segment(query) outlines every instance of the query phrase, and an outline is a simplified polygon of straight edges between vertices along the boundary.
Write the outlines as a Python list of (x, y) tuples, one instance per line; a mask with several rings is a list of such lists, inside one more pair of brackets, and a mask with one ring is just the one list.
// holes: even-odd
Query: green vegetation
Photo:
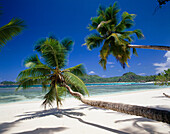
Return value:
[[(69, 52), (72, 48), (73, 44), (73, 41), (67, 38), (64, 39), (60, 42), (56, 39), (53, 37), (49, 37), (38, 41), (34, 48), (34, 50), (38, 52), (41, 56), (41, 61), (39, 58), (37, 54), (31, 56), (27, 58), (24, 62), (24, 65), (29, 69), (27, 69), (23, 71), (18, 75), (17, 80), (19, 84), (17, 89), (15, 90), (22, 89), (26, 89), (30, 87), (32, 85), (41, 83), (42, 85), (42, 90), (48, 91), (44, 97), (45, 100), (44, 100), (43, 104), (46, 108), (46, 105), (52, 106), (52, 103), (56, 100), (58, 109), (61, 102), (63, 98), (62, 97), (62, 96), (66, 96), (67, 92), (66, 88), (70, 87), (75, 91), (80, 93), (84, 95), (88, 93), (87, 89), (85, 85), (82, 80), (77, 77), (78, 76), (82, 76), (85, 74), (85, 70), (83, 65), (81, 64), (78, 65), (70, 68), (64, 69), (66, 67), (67, 63), (67, 57)], [(50, 84), (49, 88), (47, 85), (49, 85)]]
[(97, 17), (95, 17), (91, 18), (92, 24), (89, 25), (89, 30), (96, 30), (97, 32), (98, 33), (93, 33), (86, 38), (85, 40), (85, 44), (89, 50), (99, 47), (102, 45), (100, 52), (100, 59), (99, 63), (105, 70), (106, 68), (107, 60), (109, 55), (113, 55), (124, 69), (126, 64), (128, 67), (128, 61), (131, 57), (130, 58), (131, 54), (130, 48), (133, 48), (133, 54), (137, 55), (136, 49), (134, 48), (154, 49), (161, 50), (165, 50), (170, 51), (170, 47), (168, 46), (157, 46), (147, 45), (149, 46), (143, 45), (131, 45), (131, 44), (134, 40), (134, 35), (135, 35), (139, 38), (137, 39), (142, 39), (144, 36), (141, 31), (141, 30), (138, 29), (131, 31), (128, 31), (129, 28), (131, 30), (131, 27), (134, 26), (134, 19), (136, 15), (134, 14), (130, 14), (126, 12), (123, 12), (121, 17), (123, 18), (119, 21), (118, 19), (118, 15), (120, 10), (117, 6), (117, 3), (114, 3), (113, 6), (110, 6), (106, 8), (103, 7), (99, 7)]
[[(114, 77), (104, 78), (97, 75), (86, 75), (82, 76), (84, 77), (80, 76), (80, 79), (84, 81), (84, 83), (95, 83), (110, 82), (145, 82), (156, 81), (156, 79), (157, 75), (144, 76), (136, 75), (136, 74), (132, 72), (127, 72), (129, 73), (126, 73), (121, 76)], [(1, 82), (1, 84), (18, 84), (15, 82), (8, 81), (5, 81)], [(38, 83), (36, 84), (40, 84), (42, 83)]]
[[(1, 27), (0, 28), (0, 49), (5, 43), (6, 45), (7, 41), (13, 39), (11, 38), (17, 35), (25, 28), (24, 21), (18, 18), (14, 19), (14, 17), (9, 23)], [(0, 14), (1, 16), (1, 12), (0, 10)]]
[[(103, 45), (100, 51), (100, 60), (99, 64), (105, 69), (106, 69), (107, 60), (109, 55), (112, 55), (116, 58), (117, 62), (118, 60), (124, 69), (125, 67), (125, 62), (128, 67), (128, 61), (130, 58), (131, 52), (129, 46), (133, 41), (133, 35), (135, 35), (140, 39), (144, 37), (144, 36), (141, 31), (142, 30), (137, 29), (132, 31), (126, 31), (129, 29), (134, 25), (134, 19), (136, 15), (134, 14), (130, 14), (126, 12), (123, 12), (121, 21), (118, 20), (118, 15), (120, 10), (117, 5), (117, 3), (114, 3), (113, 6), (108, 6), (110, 7), (106, 8), (100, 6), (98, 10), (98, 14), (97, 17), (95, 17), (91, 18), (92, 24), (88, 26), (89, 30), (96, 30), (97, 32), (90, 35), (85, 39), (85, 45), (87, 45), (88, 49), (91, 50), (102, 45)], [(136, 49), (134, 47), (133, 50), (133, 54), (137, 55)]]
[(156, 77), (156, 83), (154, 84), (157, 84), (161, 86), (163, 85), (170, 86), (170, 69), (166, 70), (163, 71), (165, 72), (163, 72)]
[(127, 72), (129, 73), (126, 73), (121, 76), (107, 78), (103, 78), (96, 75), (87, 75), (83, 77), (80, 78), (86, 83), (94, 83), (109, 82), (147, 82), (154, 81), (156, 80), (156, 76), (158, 75), (144, 76), (136, 75), (136, 74), (132, 72)]
[[(156, 79), (157, 75), (144, 76), (136, 75), (136, 74), (132, 72), (127, 72), (129, 73), (126, 73), (121, 76), (114, 77), (104, 78), (97, 75), (85, 75), (82, 77), (83, 76), (79, 76), (82, 81), (83, 79), (84, 83), (95, 83), (110, 82), (145, 82), (156, 81)], [(1, 82), (1, 84), (17, 84), (17, 82), (8, 81), (5, 81)], [(36, 84), (40, 84), (42, 83), (38, 83)]]
[(4, 81), (0, 82), (0, 84), (9, 85), (17, 84), (15, 83), (17, 82), (9, 81)]

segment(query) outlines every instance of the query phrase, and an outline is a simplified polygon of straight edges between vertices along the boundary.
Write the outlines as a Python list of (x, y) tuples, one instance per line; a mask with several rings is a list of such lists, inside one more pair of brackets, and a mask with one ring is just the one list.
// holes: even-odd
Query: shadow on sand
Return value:
[[(118, 120), (114, 122), (117, 123), (129, 123), (127, 122), (131, 123), (132, 122), (133, 127), (137, 129), (135, 130), (134, 128), (133, 130), (129, 128), (124, 128), (123, 131), (127, 131), (131, 133), (132, 134), (140, 133), (141, 134), (141, 133), (156, 134), (164, 134), (156, 131), (156, 127), (153, 125), (147, 123), (155, 123), (153, 122), (157, 123), (156, 121), (144, 118), (130, 118), (132, 119)], [(166, 125), (170, 127), (170, 125), (169, 126), (168, 124)], [(170, 131), (168, 132), (166, 133), (170, 133)]]
[[(12, 122), (7, 122), (0, 124), (0, 133), (2, 133), (7, 132), (10, 128), (15, 127), (16, 124), (20, 123), (20, 121), (31, 119), (44, 117), (52, 115), (58, 118), (63, 118), (61, 117), (66, 116), (70, 118), (78, 120), (78, 121), (87, 125), (88, 125), (102, 129), (104, 129), (104, 130), (120, 134), (130, 134), (119, 130), (114, 129), (100, 125), (99, 125), (95, 123), (91, 123), (80, 118), (77, 117), (80, 116), (84, 116), (84, 114), (80, 112), (75, 112), (75, 110), (78, 110), (87, 108), (89, 107), (80, 107), (80, 109), (63, 109), (57, 110), (59, 109), (54, 109), (38, 111), (26, 112), (25, 114), (16, 116), (17, 117), (21, 118), (17, 120)], [(21, 132), (19, 133), (14, 133), (17, 134), (46, 134), (56, 132), (63, 131), (69, 128), (65, 127), (58, 127), (56, 128), (38, 128), (34, 130)]]
[[(0, 133), (2, 133), (6, 132), (13, 127), (18, 124), (21, 123), (20, 121), (37, 118), (40, 118), (48, 116), (54, 116), (58, 118), (62, 118), (64, 116), (74, 119), (80, 122), (81, 123), (94, 127), (105, 130), (106, 131), (115, 133), (120, 134), (134, 134), (139, 132), (140, 130), (150, 134), (159, 134), (156, 130), (155, 126), (150, 124), (148, 125), (144, 125), (146, 124), (156, 122), (156, 121), (144, 118), (135, 118), (123, 120), (118, 120), (114, 122), (116, 123), (120, 123), (122, 125), (121, 123), (124, 123), (128, 122), (133, 125), (134, 128), (137, 128), (133, 130), (132, 128), (126, 128), (119, 130), (114, 129), (106, 126), (100, 125), (99, 124), (86, 121), (81, 118), (83, 116), (85, 116), (85, 114), (81, 112), (77, 112), (77, 110), (85, 109), (89, 110), (93, 110), (93, 109), (97, 110), (102, 109), (93, 107), (83, 104), (76, 108), (65, 109), (61, 109), (59, 110), (55, 108), (47, 110), (35, 111), (27, 112), (24, 114), (16, 116), (16, 117), (20, 119), (17, 120), (12, 122), (7, 122), (0, 124)], [(35, 134), (43, 134), (57, 132), (63, 131), (70, 128), (66, 127), (57, 127), (55, 128), (38, 128), (34, 130), (21, 132), (19, 133), (14, 133), (17, 134), (30, 134), (28, 133)], [(103, 109), (101, 110), (104, 110), (106, 114), (115, 114), (115, 112), (108, 112), (107, 110)], [(143, 124), (141, 126), (141, 123), (145, 123)], [(138, 132), (136, 131), (137, 129), (138, 131)]]

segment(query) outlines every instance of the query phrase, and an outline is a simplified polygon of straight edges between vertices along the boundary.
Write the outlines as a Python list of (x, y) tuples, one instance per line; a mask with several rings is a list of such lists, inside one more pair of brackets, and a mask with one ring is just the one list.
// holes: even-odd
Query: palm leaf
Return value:
[(47, 77), (43, 76), (38, 76), (40, 77), (29, 77), (21, 79), (17, 81), (19, 84), (17, 88), (16, 87), (16, 91), (21, 89), (25, 89), (29, 88), (33, 85), (37, 84), (41, 84), (42, 82), (46, 81)]
[(46, 106), (49, 105), (47, 106), (52, 107), (52, 104), (55, 100), (56, 96), (55, 92), (55, 88), (54, 87), (50, 87), (49, 90), (44, 97), (45, 100), (43, 101), (42, 106), (43, 104), (46, 110)]
[(37, 54), (36, 54), (34, 55), (33, 55), (29, 57), (24, 60), (24, 65), (27, 67), (34, 67), (35, 65), (42, 64), (39, 59)]
[(11, 38), (17, 35), (25, 28), (24, 21), (20, 19), (16, 18), (17, 19), (12, 19), (9, 23), (5, 25), (0, 28), (0, 46), (3, 46), (4, 43), (5, 45), (7, 41), (13, 39)]
[(65, 47), (64, 47), (59, 43), (60, 42), (54, 39), (48, 39), (48, 38), (43, 42), (42, 40), (40, 43), (35, 45), (35, 50), (39, 52), (44, 59), (47, 65), (49, 65), (51, 67), (56, 67), (61, 68), (65, 67), (66, 63), (66, 55), (67, 51), (66, 51)]
[(36, 77), (45, 76), (51, 74), (51, 70), (52, 72), (51, 68), (48, 67), (48, 66), (41, 64), (39, 65), (37, 65), (33, 67), (20, 72), (17, 78), (17, 81), (19, 81), (28, 77)]
[(136, 15), (134, 14), (130, 14), (126, 12), (123, 12), (122, 16), (122, 20), (120, 22), (115, 28), (116, 30), (114, 31), (119, 32), (121, 32), (125, 30), (126, 29), (131, 28), (134, 24), (134, 19)]
[(85, 45), (87, 45), (88, 49), (91, 50), (94, 48), (99, 47), (103, 41), (103, 37), (102, 37), (98, 34), (94, 33), (96, 34), (92, 34), (85, 39), (86, 43)]
[(68, 68), (63, 71), (68, 71), (72, 73), (77, 76), (84, 76), (86, 73), (85, 66), (84, 68), (83, 64), (79, 64), (79, 65), (69, 68)]
[(75, 75), (69, 72), (65, 72), (64, 71), (63, 76), (65, 80), (66, 84), (70, 85), (70, 86), (73, 90), (74, 91), (79, 92), (84, 95), (86, 94), (89, 95), (88, 91), (83, 81)]
[(61, 43), (65, 48), (67, 51), (71, 51), (73, 47), (74, 43), (72, 40), (68, 38), (64, 38), (61, 42)]

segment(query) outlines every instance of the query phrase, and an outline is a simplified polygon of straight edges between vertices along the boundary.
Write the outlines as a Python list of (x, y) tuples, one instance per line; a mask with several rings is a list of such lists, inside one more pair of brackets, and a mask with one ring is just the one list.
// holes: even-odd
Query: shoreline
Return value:
[[(110, 96), (123, 95), (136, 93), (154, 91), (158, 90), (163, 91), (161, 90), (166, 90), (170, 89), (170, 88), (158, 88), (156, 89), (149, 89), (145, 90), (147, 89), (142, 89), (138, 90), (128, 91), (116, 92), (108, 94), (104, 94), (90, 95), (89, 97), (85, 96), (85, 98), (91, 98), (91, 97), (95, 98), (108, 96), (109, 97)], [(14, 102), (10, 102), (0, 103), (0, 107), (1, 105), (12, 104), (16, 104), (19, 103), (17, 104), (24, 102), (22, 103), (27, 102), (38, 102), (43, 101), (43, 99), (39, 99), (38, 98), (34, 99), (28, 99)], [(64, 100), (67, 99), (71, 98), (76, 99), (74, 97), (69, 94), (69, 96), (65, 97)]]
[[(25, 133), (33, 133), (37, 134), (41, 133), (60, 134), (72, 134), (70, 133), (79, 134), (86, 134), (90, 133), (101, 134), (111, 134), (116, 133), (124, 134), (135, 133), (139, 134), (162, 133), (169, 133), (170, 128), (170, 124), (168, 124), (148, 119), (139, 116), (129, 115), (109, 110), (102, 109), (89, 106), (82, 103), (78, 100), (74, 98), (66, 98), (63, 102), (63, 104), (58, 111), (56, 107), (55, 103), (53, 108), (44, 110), (44, 107), (41, 106), (42, 101), (19, 102), (7, 104), (1, 104), (0, 115), (1, 113), (0, 124), (0, 133), (5, 134), (9, 134), (13, 133), (18, 134)], [(107, 95), (93, 96), (89, 97), (90, 100), (99, 100), (112, 102), (151, 107), (159, 109), (166, 110), (170, 111), (170, 99), (162, 95), (163, 92), (170, 94), (170, 87), (165, 89), (157, 89), (146, 91), (142, 91), (114, 94)]]

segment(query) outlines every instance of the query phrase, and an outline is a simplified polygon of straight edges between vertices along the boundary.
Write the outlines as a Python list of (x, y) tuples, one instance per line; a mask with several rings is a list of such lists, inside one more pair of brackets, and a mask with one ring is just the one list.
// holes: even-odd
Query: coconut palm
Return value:
[[(37, 54), (34, 55), (27, 58), (24, 62), (24, 65), (29, 68), (27, 70), (21, 71), (17, 78), (17, 80), (19, 83), (17, 90), (23, 88), (21, 89), (26, 89), (35, 84), (42, 84), (42, 89), (46, 91), (48, 91), (44, 97), (44, 99), (45, 99), (43, 103), (46, 108), (46, 105), (52, 106), (53, 101), (56, 100), (58, 109), (61, 103), (62, 99), (62, 96), (64, 96), (68, 93), (65, 87), (65, 84), (69, 85), (74, 91), (79, 92), (84, 95), (88, 93), (87, 89), (84, 83), (76, 76), (82, 76), (85, 74), (85, 70), (83, 65), (81, 64), (78, 65), (70, 68), (65, 69), (65, 68), (67, 64), (67, 56), (73, 45), (73, 41), (67, 38), (63, 39), (60, 43), (58, 40), (51, 36), (51, 37), (43, 39), (37, 42), (35, 46), (35, 50), (39, 53), (42, 58), (40, 59), (39, 59)], [(50, 86), (47, 85), (49, 84)]]
[(13, 39), (11, 38), (19, 34), (24, 28), (25, 27), (24, 22), (23, 20), (16, 18), (17, 19), (12, 19), (9, 23), (1, 27), (0, 28), (0, 47), (2, 47), (5, 43), (6, 45), (7, 41)]
[[(170, 123), (170, 112), (156, 109), (132, 105), (117, 103), (98, 101), (85, 99), (83, 95), (88, 93), (85, 84), (76, 76), (82, 76), (85, 74), (85, 70), (82, 64), (76, 66), (71, 68), (64, 69), (66, 65), (67, 61), (66, 62), (68, 52), (70, 51), (73, 43), (70, 39), (65, 39), (60, 42), (52, 37), (50, 37), (39, 41), (35, 46), (35, 50), (42, 56), (41, 61), (38, 57), (38, 55), (34, 55), (29, 57), (25, 60), (24, 65), (29, 68), (21, 72), (18, 76), (17, 80), (19, 83), (17, 90), (22, 88), (23, 89), (28, 89), (31, 85), (36, 84), (42, 84), (42, 90), (49, 90), (44, 97), (44, 101), (43, 104), (51, 106), (53, 101), (56, 100), (58, 108), (62, 100), (62, 96), (68, 92), (75, 97), (79, 99), (84, 103), (88, 105), (102, 108), (109, 109), (120, 112), (135, 115), (142, 116), (147, 118), (156, 120), (164, 122)], [(50, 84), (50, 86), (46, 85)]]
[[(170, 69), (166, 69), (168, 70), (164, 70), (164, 72), (163, 72), (156, 77), (156, 83), (154, 83), (161, 86), (165, 85), (166, 86), (170, 86)], [(164, 93), (163, 94), (163, 95), (169, 98), (170, 98), (170, 95), (168, 95)]]
[(163, 85), (170, 86), (170, 68), (166, 70), (163, 71), (165, 72), (163, 72), (156, 77), (156, 83), (154, 84), (157, 84), (161, 86)]
[(93, 33), (86, 38), (85, 41), (86, 43), (83, 45), (87, 45), (88, 49), (91, 50), (102, 45), (100, 52), (100, 61), (99, 63), (105, 70), (107, 61), (109, 55), (112, 55), (118, 60), (124, 69), (126, 64), (128, 67), (128, 61), (130, 58), (131, 53), (130, 48), (133, 48), (133, 54), (137, 55), (136, 48), (154, 49), (163, 50), (170, 50), (170, 47), (166, 46), (155, 46), (147, 45), (149, 46), (141, 45), (131, 45), (131, 44), (134, 40), (134, 35), (135, 35), (140, 39), (144, 38), (144, 36), (141, 31), (139, 29), (128, 31), (134, 24), (134, 19), (136, 15), (134, 14), (130, 14), (126, 12), (123, 12), (121, 17), (122, 17), (121, 21), (118, 21), (118, 14), (120, 10), (117, 5), (117, 3), (114, 3), (113, 6), (109, 6), (108, 8), (104, 8), (100, 6), (98, 10), (98, 16), (96, 17), (91, 18), (92, 24), (89, 25), (89, 30), (96, 30), (97, 32), (98, 33)]

